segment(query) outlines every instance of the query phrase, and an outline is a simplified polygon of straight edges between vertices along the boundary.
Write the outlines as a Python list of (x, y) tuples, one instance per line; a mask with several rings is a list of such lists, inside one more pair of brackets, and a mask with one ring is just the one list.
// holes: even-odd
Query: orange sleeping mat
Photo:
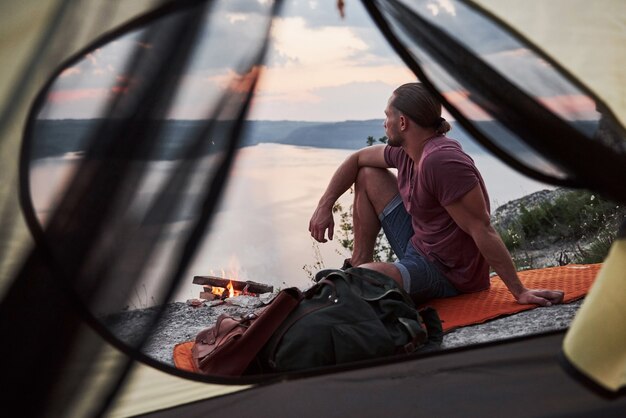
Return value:
[[(459, 327), (481, 323), (498, 317), (536, 308), (537, 305), (519, 305), (497, 275), (491, 278), (491, 285), (489, 289), (479, 292), (461, 295), (449, 298), (432, 300), (426, 304), (436, 309), (443, 323), (444, 333)], [(565, 292), (564, 303), (572, 302), (585, 296), (593, 282), (601, 266), (600, 264), (572, 265), (522, 271), (518, 273), (519, 278), (527, 288), (561, 290)]]
[[(442, 321), (444, 332), (450, 331), (456, 328), (481, 323), (499, 317), (537, 308), (537, 305), (518, 305), (499, 277), (495, 276), (491, 278), (491, 288), (483, 291), (444, 299), (433, 300), (425, 304), (436, 309)], [(589, 264), (587, 265), (568, 265), (564, 266), (522, 271), (518, 273), (520, 279), (527, 288), (561, 290), (565, 292), (564, 303), (572, 302), (585, 296), (593, 282), (602, 264)], [(192, 359), (191, 351), (194, 341), (179, 343), (174, 348), (174, 362), (177, 368), (189, 371), (196, 371)]]
[(195, 341), (188, 341), (175, 345), (173, 352), (173, 360), (176, 368), (187, 371), (192, 372), (197, 372), (192, 357), (192, 348)]

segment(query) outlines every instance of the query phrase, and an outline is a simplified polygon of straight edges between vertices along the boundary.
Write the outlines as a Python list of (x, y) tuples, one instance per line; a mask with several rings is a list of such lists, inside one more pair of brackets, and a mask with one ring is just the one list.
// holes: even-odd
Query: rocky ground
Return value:
[[(572, 303), (542, 308), (538, 308), (476, 325), (460, 328), (445, 335), (441, 349), (449, 348), (554, 330), (567, 329), (581, 303), (577, 301)], [(172, 355), (174, 346), (179, 343), (193, 340), (199, 331), (214, 324), (220, 314), (243, 315), (255, 310), (255, 308), (237, 306), (227, 303), (217, 306), (204, 305), (196, 307), (180, 302), (169, 304), (151, 340), (144, 349), (146, 354), (164, 363), (172, 364)], [(146, 326), (156, 311), (155, 307), (124, 312), (113, 321), (109, 322), (114, 332), (121, 340), (132, 343)]]
[[(199, 331), (214, 324), (220, 314), (242, 315), (257, 309), (261, 303), (245, 297), (238, 297), (231, 301), (213, 306), (209, 302), (196, 307), (190, 303), (177, 302), (168, 305), (153, 337), (145, 347), (145, 352), (150, 356), (165, 363), (172, 364), (173, 347), (178, 343), (193, 340)], [(445, 335), (442, 349), (554, 330), (567, 329), (582, 301), (572, 303), (543, 308), (538, 308), (476, 325), (460, 328)], [(107, 322), (116, 335), (124, 341), (133, 342), (155, 314), (157, 308), (148, 308), (123, 312)], [(554, 199), (561, 191), (541, 191), (502, 206), (495, 211), (493, 217), (494, 223), (504, 225), (517, 213), (521, 204), (529, 207), (543, 199)], [(547, 241), (539, 245), (533, 256), (533, 268), (558, 265), (558, 255), (564, 246)]]

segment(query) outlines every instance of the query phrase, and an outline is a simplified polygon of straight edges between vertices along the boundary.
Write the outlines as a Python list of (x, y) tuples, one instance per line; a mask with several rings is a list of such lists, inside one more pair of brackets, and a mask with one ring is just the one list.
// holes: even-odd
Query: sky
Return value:
[[(248, 119), (263, 120), (340, 121), (347, 120), (382, 119), (387, 99), (397, 85), (418, 80), (390, 47), (359, 1), (346, 0), (345, 18), (341, 18), (333, 0), (286, 0), (282, 15), (273, 22), (268, 53)], [(237, 76), (243, 57), (259, 46), (258, 40), (265, 30), (265, 15), (271, 0), (231, 0), (219, 3), (202, 34), (202, 42), (185, 75), (169, 116), (178, 119), (196, 119), (206, 117), (216, 96)], [(412, 7), (440, 27), (471, 28), (463, 33), (463, 41), (481, 54), (484, 60), (500, 70), (532, 94), (542, 95), (547, 84), (557, 93), (540, 99), (544, 105), (562, 114), (582, 118), (593, 117), (594, 104), (567, 85), (560, 85), (547, 66), (530, 52), (509, 39), (494, 37), (490, 26), (453, 0), (426, 0)], [(108, 99), (128, 91), (136, 81), (124, 76), (124, 68), (130, 51), (136, 48), (150, 52), (155, 43), (146, 42), (140, 33), (132, 33), (97, 49), (64, 70), (54, 83), (41, 117), (48, 118), (95, 118)], [(445, 97), (475, 119), (490, 119), (488, 115), (473, 105), (464, 89), (433, 62), (423, 62), (425, 72), (441, 80), (441, 89)]]
[(277, 20), (272, 37), (274, 46), (268, 60), (268, 70), (261, 81), (255, 105), (252, 110), (252, 119), (270, 119), (321, 120), (332, 121), (383, 118), (387, 100), (394, 88), (401, 84), (418, 80), (416, 76), (403, 64), (374, 25), (361, 4), (355, 1), (346, 2), (345, 19), (341, 19), (335, 7), (328, 7), (331, 2), (327, 1), (295, 1), (287, 4), (284, 17)]

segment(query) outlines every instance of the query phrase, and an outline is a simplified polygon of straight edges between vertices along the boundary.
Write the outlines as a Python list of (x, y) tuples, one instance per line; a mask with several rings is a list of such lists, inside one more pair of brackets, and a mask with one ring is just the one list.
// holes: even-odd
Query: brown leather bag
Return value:
[(233, 376), (241, 376), (246, 370), (259, 352), (288, 315), (298, 304), (302, 297), (301, 291), (296, 288), (288, 288), (279, 292), (269, 305), (256, 312), (238, 318), (223, 314), (219, 316), (215, 325), (199, 332), (192, 348), (192, 356), (194, 365), (197, 372), (210, 375)]

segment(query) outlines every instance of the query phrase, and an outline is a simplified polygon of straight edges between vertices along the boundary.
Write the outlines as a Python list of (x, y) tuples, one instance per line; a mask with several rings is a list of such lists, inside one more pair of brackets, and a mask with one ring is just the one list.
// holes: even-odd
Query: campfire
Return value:
[(250, 281), (241, 281), (220, 277), (209, 275), (211, 276), (194, 276), (193, 283), (198, 284), (203, 286), (203, 290), (200, 294), (200, 299), (211, 301), (214, 300), (222, 300), (242, 295), (253, 296), (257, 296), (262, 293), (272, 292), (274, 287), (263, 284)]
[(230, 280), (226, 287), (227, 288), (216, 286), (204, 286), (204, 292), (201, 292), (201, 297), (205, 293), (210, 293), (210, 295), (204, 295), (216, 299), (214, 298), (224, 299), (227, 297), (232, 297), (237, 296), (243, 292), (235, 291), (231, 281)]

